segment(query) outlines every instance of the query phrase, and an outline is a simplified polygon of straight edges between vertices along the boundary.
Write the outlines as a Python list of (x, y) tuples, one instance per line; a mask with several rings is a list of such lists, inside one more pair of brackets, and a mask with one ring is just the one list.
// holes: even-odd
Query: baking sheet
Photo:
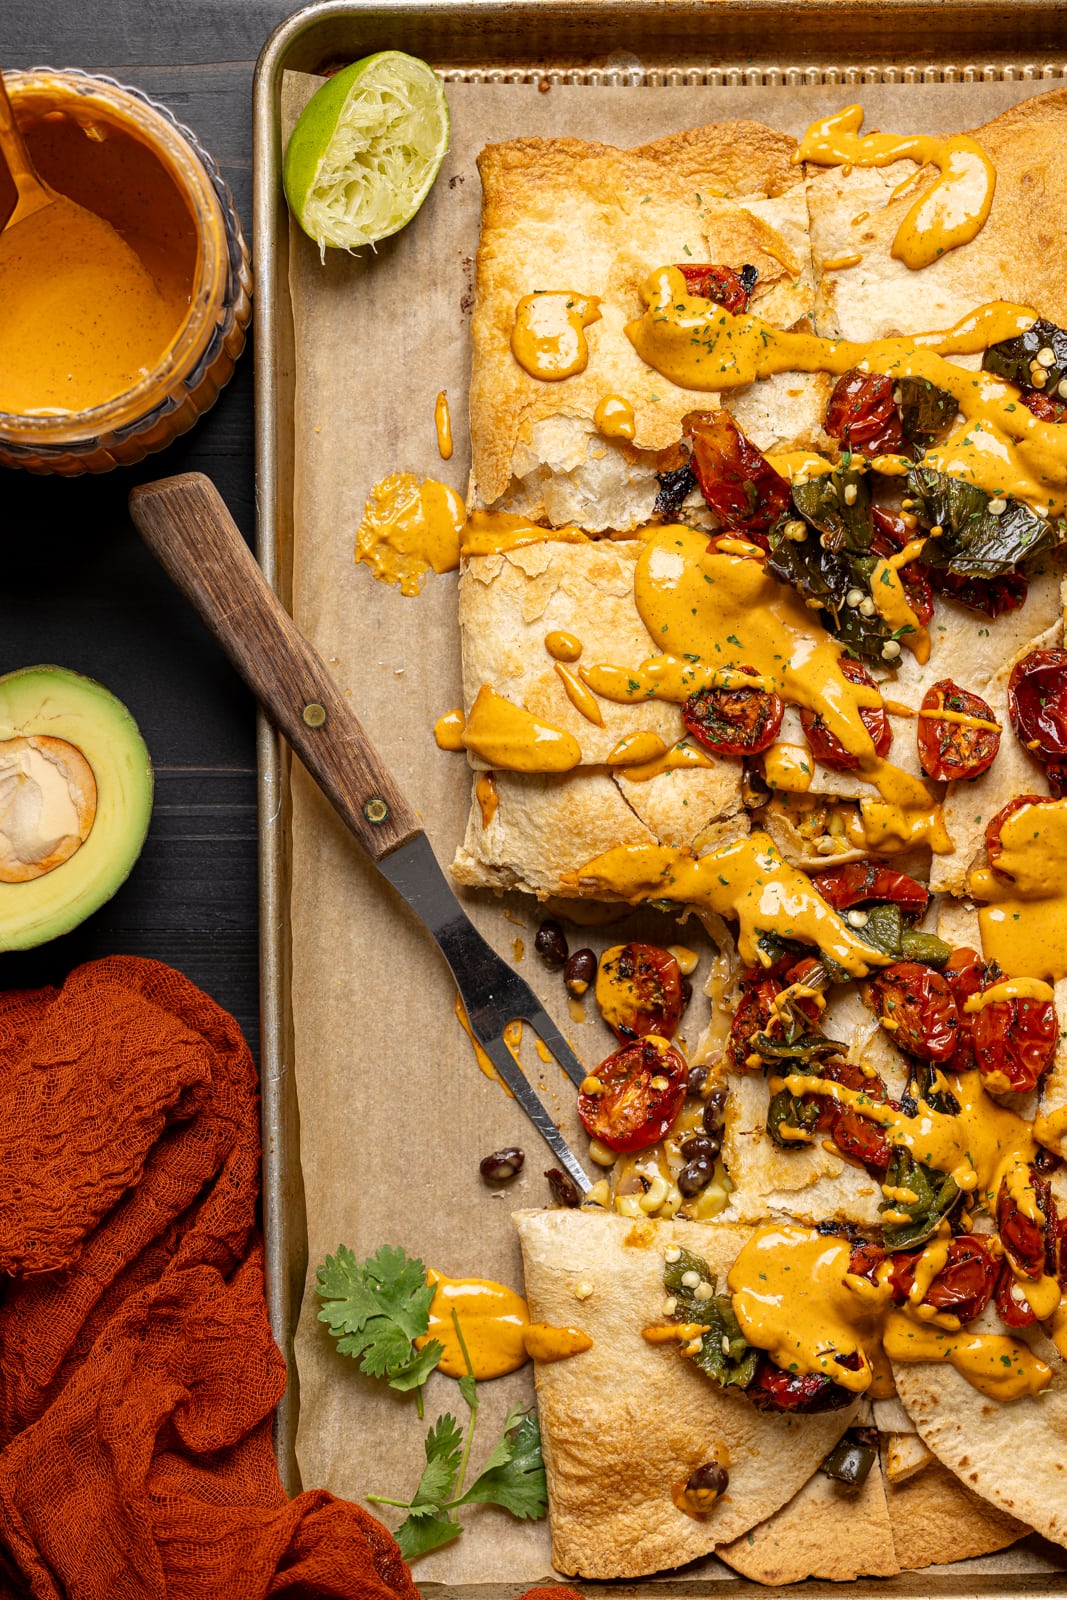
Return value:
[[(481, 202), (474, 157), (484, 143), (521, 134), (570, 135), (629, 145), (704, 121), (754, 117), (796, 134), (855, 95), (831, 84), (792, 88), (604, 87), (456, 83), (449, 86), (453, 144), (430, 199), (410, 228), (357, 260), (332, 251), (323, 265), (314, 246), (293, 228), (288, 268), (296, 347), (293, 608), (298, 624), (318, 645), (403, 789), (420, 811), (438, 856), (447, 863), (461, 838), (469, 803), (469, 774), (462, 758), (435, 749), (433, 720), (461, 699), (454, 575), (430, 579), (419, 598), (405, 599), (353, 563), (354, 534), (370, 487), (392, 469), (416, 471), (465, 489), (469, 462), (465, 425), (472, 270)], [(547, 1200), (542, 1171), (552, 1160), (503, 1090), (483, 1077), (452, 1013), (454, 986), (437, 950), (361, 854), (300, 770), (293, 783), (292, 979), (301, 1157), (308, 1218), (309, 1287), (295, 1341), (301, 1389), (297, 1453), (304, 1487), (323, 1485), (359, 1501), (369, 1492), (408, 1498), (419, 1479), (424, 1431), (410, 1398), (384, 1391), (340, 1356), (316, 1313), (314, 1266), (343, 1241), (361, 1256), (391, 1241), (453, 1276), (482, 1275), (521, 1285), (520, 1259), (507, 1213)], [(548, 1526), (521, 1524), (492, 1508), (470, 1508), (461, 1540), (416, 1564), (419, 1583), (525, 1585), (550, 1574)], [(927, 132), (973, 126), (1041, 87), (1029, 82), (868, 86), (861, 91), (869, 128)], [(600, 1023), (570, 1020), (559, 976), (546, 973), (531, 952), (540, 912), (522, 898), (465, 897), (472, 916), (489, 941), (510, 960), (524, 947), (520, 968), (590, 1063), (610, 1048)], [(483, 1388), (474, 1463), (488, 1451), (509, 1404), (533, 1394), (529, 1368)], [(504, 1192), (490, 1192), (478, 1177), (479, 1157), (506, 1143), (528, 1152), (523, 1175)], [(958, 1565), (951, 1574), (1055, 1571), (1063, 1559), (1046, 1548)], [(573, 1093), (560, 1073), (525, 1059), (566, 1132), (574, 1132)], [(442, 387), (449, 394), (457, 451), (447, 465), (437, 456), (433, 400)], [(463, 1408), (451, 1381), (435, 1374), (427, 1389), (427, 1417)], [(289, 74), (283, 92), (283, 133), (316, 81)], [(707, 1594), (716, 1579), (738, 1581), (720, 1562), (686, 1569)], [(700, 932), (691, 926), (681, 937), (706, 951)], [(699, 1017), (684, 1029), (694, 1042)]]

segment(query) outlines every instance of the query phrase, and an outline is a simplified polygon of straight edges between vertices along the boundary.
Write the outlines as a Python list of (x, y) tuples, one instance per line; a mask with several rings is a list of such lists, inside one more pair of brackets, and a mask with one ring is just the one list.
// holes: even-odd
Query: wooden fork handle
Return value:
[(130, 513), (143, 539), (222, 646), (233, 665), (375, 863), (422, 830), (419, 817), (400, 792), (317, 652), (298, 630), (269, 585), (212, 481), (200, 473), (187, 473), (145, 485), (130, 492)]

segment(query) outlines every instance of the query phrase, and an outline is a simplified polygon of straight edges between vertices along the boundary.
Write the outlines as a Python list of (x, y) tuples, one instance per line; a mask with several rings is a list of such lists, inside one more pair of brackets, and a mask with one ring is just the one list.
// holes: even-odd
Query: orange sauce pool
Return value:
[(0, 232), (0, 411), (21, 415), (59, 415), (86, 411), (126, 392), (154, 370), (186, 319), (197, 269), (199, 246), (195, 221), (177, 185), (153, 151), (120, 126), (94, 113), (83, 120), (43, 107), (40, 102), (18, 113), (38, 173), (65, 199)]

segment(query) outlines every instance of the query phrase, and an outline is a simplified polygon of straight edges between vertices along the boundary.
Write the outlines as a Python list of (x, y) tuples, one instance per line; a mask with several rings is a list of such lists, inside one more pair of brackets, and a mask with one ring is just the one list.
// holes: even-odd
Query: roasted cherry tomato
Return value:
[[(933, 1280), (923, 1299), (922, 1304), (957, 1317), (963, 1325), (979, 1316), (989, 1303), (997, 1283), (998, 1265), (987, 1246), (974, 1235), (953, 1238), (949, 1243), (946, 1264)], [(890, 1282), (895, 1293), (902, 1301), (907, 1299), (914, 1284), (914, 1268), (922, 1252), (894, 1255)]]
[(763, 1410), (808, 1414), (839, 1409), (852, 1403), (854, 1396), (851, 1392), (827, 1377), (817, 1374), (787, 1373), (779, 1367), (767, 1356), (761, 1356), (754, 1377), (744, 1393), (758, 1409)]
[(996, 1227), (1005, 1253), (1022, 1273), (1031, 1278), (1038, 1278), (1044, 1273), (1046, 1262), (1046, 1235), (1045, 1220), (1050, 1210), (1048, 1182), (1042, 1179), (1031, 1169), (1031, 1178), (1042, 1222), (1037, 1221), (1026, 1215), (1009, 1191), (1006, 1178), (1001, 1181), (996, 1203)]
[(1001, 1320), (1006, 1326), (1017, 1329), (1032, 1325), (1037, 1319), (1025, 1296), (1025, 1285), (1016, 1278), (1009, 1261), (1005, 1259), (1002, 1263), (996, 1289), (996, 1310)]
[(886, 1258), (886, 1253), (882, 1246), (869, 1242), (864, 1242), (854, 1248), (850, 1257), (849, 1270), (850, 1274), (867, 1278), (870, 1282), (875, 1282), (878, 1269)]
[(628, 1044), (601, 1063), (588, 1090), (583, 1088), (578, 1097), (578, 1115), (588, 1134), (615, 1151), (624, 1152), (642, 1149), (657, 1143), (669, 1131), (684, 1101), (688, 1079), (688, 1065), (680, 1053), (663, 1040), (651, 1035)]
[[(820, 1111), (818, 1127), (827, 1131), (832, 1141), (843, 1154), (864, 1165), (880, 1172), (887, 1170), (893, 1151), (880, 1125), (862, 1116), (861, 1112), (845, 1107), (826, 1094), (803, 1096), (805, 1103), (817, 1102)], [(884, 1103), (887, 1097), (884, 1084), (878, 1075), (868, 1076), (858, 1064), (835, 1059), (821, 1068), (821, 1077), (863, 1093), (874, 1103)]]
[(1011, 878), (1011, 874), (1004, 871), (1000, 864), (1002, 849), (1001, 835), (1003, 828), (1012, 815), (1019, 811), (1029, 807), (1043, 806), (1051, 803), (1046, 797), (1038, 795), (1022, 795), (1014, 798), (997, 813), (986, 826), (985, 836), (990, 868), (1005, 878)]
[(898, 453), (905, 447), (900, 413), (893, 397), (893, 380), (886, 376), (862, 372), (854, 369), (843, 374), (836, 384), (828, 402), (825, 421), (826, 432), (849, 448), (870, 456)]
[(885, 968), (871, 980), (870, 986), (879, 1018), (890, 1033), (892, 1041), (902, 1050), (923, 1060), (945, 1062), (955, 1053), (959, 1032), (959, 1017), (951, 988), (945, 978), (927, 966), (912, 962), (901, 962)]
[(957, 1048), (952, 1058), (943, 1064), (947, 1069), (958, 1072), (969, 1070), (975, 1066), (973, 1035), (974, 1014), (965, 1011), (966, 1001), (985, 986), (988, 978), (988, 969), (979, 954), (969, 947), (961, 947), (954, 950), (942, 971), (942, 975), (948, 983), (956, 1003), (959, 1025)]
[(1054, 400), (1039, 390), (1021, 390), (1020, 399), (1035, 416), (1044, 422), (1061, 423), (1067, 413), (1067, 404)]
[(765, 547), (767, 530), (780, 514), (792, 505), (791, 485), (777, 473), (759, 450), (748, 440), (726, 410), (689, 413), (683, 420), (683, 430), (692, 442), (691, 466), (706, 503), (726, 529), (740, 531)]
[(1015, 734), (1026, 749), (1045, 760), (1057, 760), (1067, 757), (1067, 649), (1052, 648), (1032, 651), (1012, 669), (1008, 689), (1008, 712)]
[[(829, 731), (820, 715), (807, 708), (801, 708), (800, 717), (805, 736), (814, 756), (825, 765), (837, 771), (851, 771), (859, 768), (860, 758), (847, 751), (834, 734)], [(886, 756), (892, 741), (892, 733), (887, 714), (883, 706), (860, 708), (859, 715), (873, 742), (875, 753), (880, 758)], [(844, 655), (839, 663), (842, 674), (848, 682), (875, 688), (874, 680), (862, 664)]]
[(684, 276), (689, 294), (709, 298), (722, 306), (733, 315), (742, 314), (748, 311), (758, 277), (758, 269), (749, 265), (743, 266), (740, 273), (727, 266), (700, 264), (678, 264), (678, 269)]
[[(920, 560), (913, 560), (902, 567), (898, 573), (908, 604), (920, 626), (927, 626), (932, 619), (934, 610), (933, 590), (928, 569)], [(902, 519), (878, 507), (871, 507), (875, 531), (871, 547), (873, 553), (885, 557), (903, 548), (909, 541), (909, 531)]]
[(1046, 777), (1051, 798), (1057, 800), (1067, 797), (1067, 760), (1061, 761), (1049, 761), (1046, 767)]
[(969, 1017), (974, 1056), (985, 1087), (994, 1094), (1009, 1092), (1026, 1093), (1035, 1088), (1054, 1060), (1059, 1033), (1056, 1009), (1053, 1001), (1015, 997), (989, 1002)]
[(811, 874), (811, 883), (824, 900), (836, 910), (843, 911), (868, 902), (893, 903), (910, 922), (923, 917), (929, 902), (929, 892), (920, 882), (869, 859)]
[[(687, 730), (704, 748), (719, 756), (744, 756), (758, 754), (774, 743), (780, 729), (784, 711), (783, 702), (777, 694), (760, 687), (710, 688), (699, 691), (686, 701), (682, 712)], [(754, 669), (742, 666), (739, 671), (755, 677)]]
[(671, 1039), (676, 1031), (684, 1006), (682, 975), (676, 958), (670, 950), (647, 943), (630, 943), (606, 949), (600, 960), (595, 987), (596, 1000), (605, 1021), (622, 1042), (651, 1034)]
[(931, 567), (926, 570), (933, 589), (945, 597), (956, 601), (968, 609), (992, 618), (1022, 606), (1028, 594), (1028, 581), (1024, 574), (1012, 571), (990, 579), (964, 576)]
[(980, 697), (960, 688), (949, 679), (942, 679), (924, 694), (917, 725), (918, 754), (921, 767), (928, 777), (940, 781), (975, 778), (991, 766), (999, 749), (1001, 733), (990, 707)]

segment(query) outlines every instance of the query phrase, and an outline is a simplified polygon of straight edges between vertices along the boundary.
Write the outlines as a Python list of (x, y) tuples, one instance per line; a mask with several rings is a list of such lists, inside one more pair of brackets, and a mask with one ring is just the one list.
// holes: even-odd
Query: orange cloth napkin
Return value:
[(285, 1386), (285, 1366), (270, 1333), (263, 1294), (263, 1250), (255, 1219), (260, 1155), (255, 1065), (235, 1021), (180, 974), (154, 962), (119, 956), (80, 967), (60, 989), (0, 994), (0, 1273), (9, 1276), (0, 1312), (0, 1600), (257, 1600), (261, 1597), (418, 1600), (418, 1592), (389, 1532), (366, 1511), (320, 1490), (286, 1501), (271, 1449), (271, 1414)]

